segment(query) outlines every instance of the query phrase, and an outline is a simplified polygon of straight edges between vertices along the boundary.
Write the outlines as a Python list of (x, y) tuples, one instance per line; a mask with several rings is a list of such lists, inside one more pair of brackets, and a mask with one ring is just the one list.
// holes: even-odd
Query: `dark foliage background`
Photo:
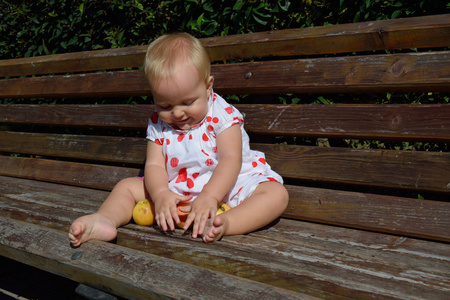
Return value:
[(0, 0), (0, 59), (16, 58), (50, 54), (122, 47), (147, 44), (163, 33), (177, 31), (186, 31), (197, 37), (218, 36), (262, 31), (346, 23), (447, 13), (450, 11), (450, 1), (440, 0), (297, 0), (260, 1), (196, 0), (181, 1), (109, 0), (98, 1), (86, 0)]

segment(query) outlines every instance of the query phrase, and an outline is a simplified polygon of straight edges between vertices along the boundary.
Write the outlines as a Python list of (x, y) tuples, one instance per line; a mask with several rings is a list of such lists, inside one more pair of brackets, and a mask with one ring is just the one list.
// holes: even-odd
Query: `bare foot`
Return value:
[(78, 218), (71, 225), (69, 233), (69, 237), (73, 246), (77, 247), (83, 243), (91, 239), (96, 239), (104, 241), (110, 241), (114, 239), (117, 235), (117, 231), (115, 227), (110, 220), (103, 216), (97, 213), (88, 215)]
[(206, 242), (213, 242), (218, 240), (221, 239), (225, 232), (227, 227), (228, 227), (228, 220), (225, 215), (226, 214), (222, 214), (220, 215), (215, 217), (213, 221), (211, 222), (207, 222), (207, 223), (204, 230), (205, 234), (203, 236), (203, 241)]

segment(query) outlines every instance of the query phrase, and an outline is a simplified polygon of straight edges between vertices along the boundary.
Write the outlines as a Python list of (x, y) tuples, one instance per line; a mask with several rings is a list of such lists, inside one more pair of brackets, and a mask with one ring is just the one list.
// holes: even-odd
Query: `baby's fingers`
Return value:
[(212, 221), (216, 213), (216, 211), (212, 209), (210, 210), (205, 212), (199, 215), (195, 218), (192, 237), (196, 239), (198, 235), (202, 235), (204, 231), (205, 227), (207, 223), (208, 222)]

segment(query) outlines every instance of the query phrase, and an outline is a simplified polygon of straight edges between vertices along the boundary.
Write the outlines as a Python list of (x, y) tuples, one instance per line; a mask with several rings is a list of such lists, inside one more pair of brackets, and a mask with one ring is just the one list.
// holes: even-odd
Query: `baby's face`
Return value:
[(157, 86), (153, 88), (152, 92), (154, 101), (159, 117), (165, 122), (176, 128), (184, 130), (188, 130), (203, 120), (207, 113), (208, 109), (208, 99), (212, 92), (213, 78), (209, 78), (208, 82), (199, 79), (197, 69), (191, 65), (183, 65), (178, 67), (175, 74), (172, 78), (162, 79)]

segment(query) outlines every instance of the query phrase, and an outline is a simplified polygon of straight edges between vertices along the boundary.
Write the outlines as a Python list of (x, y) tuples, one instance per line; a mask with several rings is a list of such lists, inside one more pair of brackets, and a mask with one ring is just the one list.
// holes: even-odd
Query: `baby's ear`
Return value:
[(209, 97), (211, 94), (213, 86), (214, 81), (214, 77), (212, 76), (211, 75), (207, 81), (207, 96)]
[(210, 76), (207, 82), (207, 87), (208, 89), (212, 89), (214, 81), (214, 77), (212, 76)]

